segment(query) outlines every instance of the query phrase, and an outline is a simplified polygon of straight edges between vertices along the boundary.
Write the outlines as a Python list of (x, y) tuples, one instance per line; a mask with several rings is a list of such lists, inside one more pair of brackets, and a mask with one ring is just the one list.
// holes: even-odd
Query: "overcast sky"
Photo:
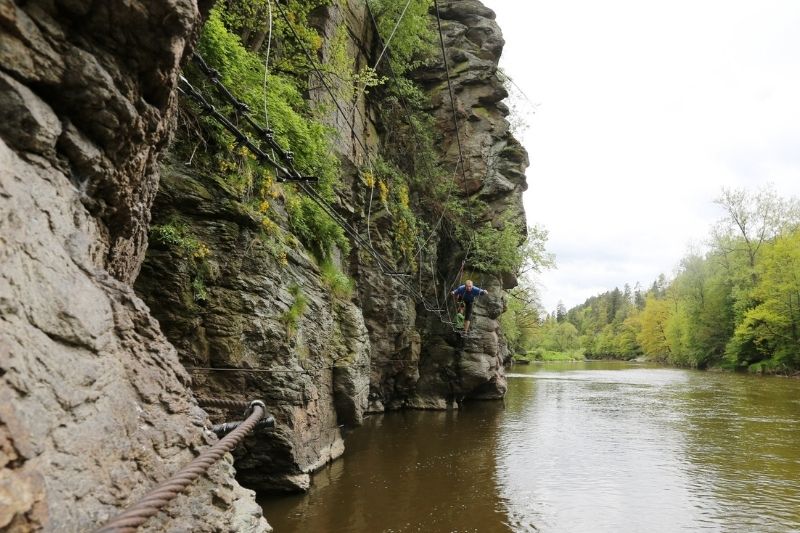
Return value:
[(529, 223), (540, 223), (550, 230), (549, 250), (556, 254), (558, 268), (539, 277), (544, 307), (552, 311), (560, 299), (570, 308), (596, 293), (638, 281), (647, 287), (661, 272), (670, 275), (691, 244), (704, 242), (711, 224), (722, 215), (713, 203), (723, 186), (757, 188), (771, 181), (780, 194), (800, 196), (800, 0), (673, 0), (660, 2), (639, 0), (483, 0), (495, 12), (507, 43), (500, 64), (537, 108), (520, 136), (531, 157), (525, 202)]

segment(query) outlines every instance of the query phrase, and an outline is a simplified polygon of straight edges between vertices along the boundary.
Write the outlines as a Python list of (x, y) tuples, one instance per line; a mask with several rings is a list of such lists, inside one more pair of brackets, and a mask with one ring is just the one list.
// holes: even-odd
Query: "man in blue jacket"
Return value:
[(487, 291), (473, 285), (472, 280), (467, 280), (464, 285), (459, 286), (458, 288), (451, 292), (451, 295), (460, 297), (466, 303), (466, 309), (464, 315), (464, 332), (468, 333), (469, 331), (472, 311), (475, 297), (489, 293)]

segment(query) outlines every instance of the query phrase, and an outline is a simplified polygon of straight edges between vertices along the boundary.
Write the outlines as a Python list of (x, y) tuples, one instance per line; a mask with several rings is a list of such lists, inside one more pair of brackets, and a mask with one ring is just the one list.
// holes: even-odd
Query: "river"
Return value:
[(267, 498), (261, 502), (267, 517), (278, 533), (305, 532), (621, 532), (726, 531), (781, 532), (800, 531), (800, 380), (683, 370), (608, 362), (588, 362), (517, 366), (509, 371), (509, 390), (504, 402), (467, 403), (461, 411), (433, 412), (413, 411), (375, 415), (347, 436), (345, 456), (316, 474), (309, 494)]

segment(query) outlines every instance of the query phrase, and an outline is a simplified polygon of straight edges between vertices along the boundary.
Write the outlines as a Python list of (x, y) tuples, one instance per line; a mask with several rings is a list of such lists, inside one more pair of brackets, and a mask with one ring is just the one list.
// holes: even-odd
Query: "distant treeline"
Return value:
[(517, 351), (555, 350), (567, 352), (581, 349), (587, 358), (608, 358), (631, 359), (641, 356), (675, 365), (703, 368), (714, 366), (745, 368), (757, 372), (796, 372), (800, 367), (800, 211), (797, 200), (779, 198), (771, 188), (755, 193), (726, 189), (716, 202), (725, 210), (725, 217), (713, 228), (707, 252), (690, 254), (683, 258), (675, 275), (670, 281), (663, 274), (648, 289), (626, 286), (590, 298), (583, 304), (566, 311), (561, 304), (556, 312), (533, 324), (517, 338)]

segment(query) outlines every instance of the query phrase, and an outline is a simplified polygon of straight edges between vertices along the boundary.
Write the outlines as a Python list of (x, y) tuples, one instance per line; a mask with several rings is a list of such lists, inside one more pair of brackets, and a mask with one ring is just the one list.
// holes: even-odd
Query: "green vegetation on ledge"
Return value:
[[(332, 111), (333, 102), (326, 94), (315, 100), (309, 99), (309, 90), (319, 81), (303, 50), (325, 57), (323, 69), (332, 84), (340, 104), (356, 113), (360, 98), (368, 96), (378, 115), (382, 150), (363, 163), (356, 182), (371, 231), (387, 232), (388, 252), (400, 271), (417, 271), (421, 243), (437, 246), (437, 240), (426, 240), (435, 222), (441, 218), (440, 231), (471, 250), (467, 267), (478, 272), (518, 274), (552, 263), (544, 248), (546, 231), (518, 223), (510, 212), (502, 217), (502, 223), (472, 223), (458, 173), (443, 167), (437, 146), (438, 138), (427, 94), (410, 78), (413, 71), (439, 60), (436, 33), (429, 11), (432, 0), (411, 0), (399, 25), (395, 27), (405, 3), (386, 0), (369, 1), (382, 37), (392, 36), (391, 46), (375, 71), (357, 67), (348, 47), (347, 27), (340, 25), (326, 42), (311, 23), (311, 15), (334, 0), (288, 1), (281, 6), (291, 19), (292, 32), (273, 4), (272, 35), (266, 23), (269, 6), (266, 0), (229, 1), (218, 2), (210, 12), (197, 48), (210, 66), (219, 72), (221, 82), (249, 107), (254, 118), (274, 130), (277, 143), (293, 152), (296, 166), (302, 173), (320, 178), (316, 190), (328, 201), (335, 204), (342, 189), (342, 170), (334, 146), (336, 132), (322, 122)], [(350, 298), (354, 283), (338, 269), (333, 258), (349, 254), (350, 243), (342, 228), (306, 195), (292, 184), (278, 183), (273, 169), (259, 162), (218, 124), (182, 99), (174, 151), (183, 162), (220, 185), (252, 220), (266, 250), (282, 267), (288, 265), (288, 249), (300, 243), (318, 259), (324, 283), (336, 298)], [(224, 115), (236, 118), (236, 110), (217, 94), (213, 84), (190, 62), (184, 73)], [(497, 218), (473, 200), (475, 221)], [(206, 298), (202, 275), (194, 277), (198, 301)]]
[[(198, 49), (208, 63), (220, 72), (220, 79), (237, 97), (248, 105), (255, 119), (271, 128), (278, 143), (293, 153), (298, 171), (320, 178), (316, 189), (331, 202), (340, 183), (339, 161), (331, 148), (331, 132), (319, 119), (320, 110), (313, 108), (303, 96), (307, 90), (309, 66), (301, 51), (287, 44), (294, 41), (279, 17), (274, 18), (273, 38), (287, 37), (281, 48), (270, 52), (270, 72), (265, 82), (266, 54), (263, 37), (255, 39), (250, 14), (266, 12), (266, 2), (251, 0), (245, 2), (222, 2), (212, 9), (202, 32)], [(343, 231), (323, 210), (307, 197), (294, 191), (294, 186), (276, 183), (273, 169), (260, 163), (245, 149), (237, 146), (233, 137), (213, 120), (194, 111), (190, 105), (182, 104), (181, 113), (185, 134), (180, 136), (175, 150), (199, 170), (220, 176), (256, 218), (261, 220), (264, 231), (274, 234), (273, 227), (284, 217), (301, 242), (321, 260), (329, 256), (334, 246), (346, 253), (350, 245)], [(322, 42), (316, 31), (307, 24), (308, 13), (323, 2), (293, 2), (286, 7), (292, 15), (295, 27), (307, 45), (318, 49)], [(214, 95), (214, 88), (197, 68), (189, 65), (186, 76), (207, 95)], [(234, 111), (228, 103), (220, 100), (214, 103), (224, 114), (233, 115)]]
[(161, 246), (174, 250), (187, 266), (191, 280), (192, 298), (194, 302), (205, 302), (208, 298), (205, 280), (210, 273), (210, 266), (208, 259), (211, 253), (209, 247), (198, 238), (192, 235), (187, 225), (177, 220), (171, 220), (164, 224), (150, 226), (150, 243), (156, 246)]

